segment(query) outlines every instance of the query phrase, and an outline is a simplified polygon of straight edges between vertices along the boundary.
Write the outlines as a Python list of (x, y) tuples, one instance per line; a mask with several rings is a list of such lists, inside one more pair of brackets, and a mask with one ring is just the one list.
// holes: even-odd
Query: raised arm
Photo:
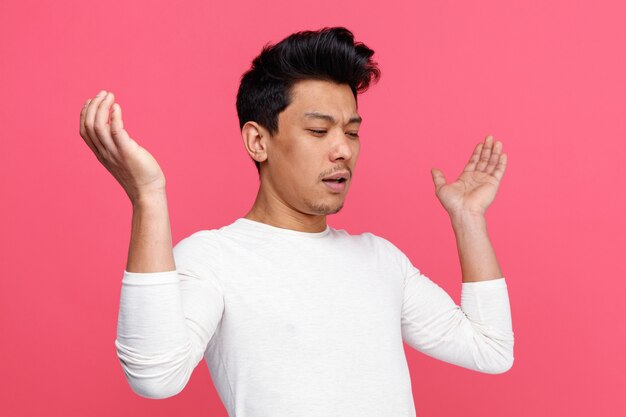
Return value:
[(124, 128), (120, 104), (115, 103), (113, 94), (102, 91), (95, 98), (87, 100), (80, 114), (80, 135), (98, 159), (122, 186), (131, 201), (133, 209), (132, 225), (127, 264), (123, 276), (115, 347), (127, 381), (136, 393), (146, 398), (165, 398), (175, 395), (183, 389), (203, 355), (209, 341), (216, 329), (224, 307), (222, 290), (210, 265), (201, 261), (217, 259), (216, 250), (205, 234), (197, 234), (183, 240), (173, 248), (165, 186), (165, 178), (156, 160), (130, 137)]
[(405, 275), (404, 297), (402, 312), (402, 327), (403, 339), (414, 348), (432, 357), (466, 368), (486, 373), (503, 373), (511, 368), (514, 360), (513, 350), (514, 344), (508, 289), (487, 234), (485, 211), (493, 201), (506, 167), (506, 154), (502, 154), (502, 142), (493, 143), (493, 137), (488, 136), (484, 143), (478, 144), (460, 177), (453, 183), (447, 184), (441, 170), (433, 169), (432, 174), (437, 196), (450, 216), (455, 234), (462, 272), (461, 306), (456, 305), (448, 294), (411, 264), (406, 256), (401, 256)]
[(101, 90), (97, 96), (86, 101), (80, 114), (80, 135), (101, 163), (120, 184), (128, 196), (133, 206), (133, 214), (130, 244), (126, 270), (134, 272), (158, 272), (175, 270), (174, 260), (172, 252), (172, 242), (165, 190), (166, 182), (165, 177), (159, 165), (152, 155), (131, 138), (124, 128), (121, 105), (114, 103), (114, 93)]
[(507, 160), (506, 154), (502, 153), (502, 142), (498, 141), (494, 144), (492, 136), (487, 136), (484, 142), (477, 144), (469, 160), (460, 176), (455, 182), (447, 184), (443, 172), (433, 168), (432, 175), (436, 194), (442, 205), (449, 214), (457, 242), (457, 247), (461, 265), (463, 282), (472, 282), (502, 278), (502, 273), (487, 233), (487, 225), (485, 215), (487, 209), (493, 202), (506, 168)]

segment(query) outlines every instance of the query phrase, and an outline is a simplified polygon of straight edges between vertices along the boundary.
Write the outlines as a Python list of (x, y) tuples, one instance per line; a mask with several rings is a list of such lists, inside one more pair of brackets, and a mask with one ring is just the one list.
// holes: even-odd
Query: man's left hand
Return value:
[(502, 152), (502, 142), (498, 141), (493, 144), (493, 138), (490, 134), (485, 140), (477, 145), (469, 161), (460, 176), (455, 182), (447, 184), (443, 172), (435, 168), (431, 169), (436, 194), (442, 205), (451, 216), (463, 214), (473, 214), (484, 215), (487, 209), (494, 199), (501, 180), (506, 169), (507, 155)]

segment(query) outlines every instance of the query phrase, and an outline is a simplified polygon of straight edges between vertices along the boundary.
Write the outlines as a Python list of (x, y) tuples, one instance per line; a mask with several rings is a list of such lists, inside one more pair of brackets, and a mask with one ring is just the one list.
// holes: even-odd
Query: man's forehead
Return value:
[[(301, 118), (305, 120), (310, 119), (319, 119), (327, 121), (335, 124), (339, 121), (332, 115), (326, 112), (322, 111), (314, 110), (310, 110), (312, 111), (307, 111), (302, 114)], [(362, 123), (362, 117), (357, 114), (353, 114), (349, 119), (347, 123)]]

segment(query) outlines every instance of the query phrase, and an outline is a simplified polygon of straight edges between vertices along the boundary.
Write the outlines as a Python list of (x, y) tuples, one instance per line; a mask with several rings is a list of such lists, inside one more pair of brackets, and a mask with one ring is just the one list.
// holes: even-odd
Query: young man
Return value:
[(457, 306), (447, 293), (413, 266), (408, 258), (392, 243), (371, 233), (356, 235), (326, 225), (326, 216), (340, 211), (352, 181), (360, 148), (357, 94), (380, 76), (371, 49), (353, 40), (352, 33), (342, 27), (295, 33), (276, 45), (266, 46), (242, 78), (236, 102), (244, 146), (259, 171), (260, 187), (254, 205), (246, 215), (218, 229), (197, 231), (172, 247), (164, 175), (153, 157), (129, 137), (123, 126), (121, 109), (109, 92), (87, 101), (80, 117), (81, 136), (126, 191), (133, 204), (133, 220), (128, 262), (123, 275), (116, 348), (126, 378), (135, 393), (148, 398), (167, 398), (182, 391), (197, 364), (205, 358), (217, 390), (230, 416), (246, 417), (415, 416), (415, 411), (403, 341), (424, 354), (469, 369), (493, 374), (506, 372), (513, 364), (513, 336), (507, 287), (486, 233), (485, 211), (494, 198), (507, 161), (500, 143), (488, 138), (478, 145), (458, 181), (447, 185), (441, 171), (432, 170), (437, 197), (450, 215), (457, 240), (463, 275), (461, 306)]

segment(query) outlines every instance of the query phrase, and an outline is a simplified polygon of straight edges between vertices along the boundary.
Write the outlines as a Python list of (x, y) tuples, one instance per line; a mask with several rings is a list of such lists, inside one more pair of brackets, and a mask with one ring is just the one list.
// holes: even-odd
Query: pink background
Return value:
[(342, 212), (328, 218), (329, 225), (356, 233), (369, 231), (394, 241), (422, 271), (460, 302), (461, 274), (451, 222), (435, 196), (430, 168), (441, 168), (449, 181), (455, 180), (476, 144), (489, 134), (502, 141), (509, 163), (495, 202), (488, 211), (489, 233), (509, 287), (515, 336), (515, 364), (509, 372), (499, 375), (482, 374), (432, 359), (406, 346), (418, 416), (626, 416), (624, 330), (626, 175), (626, 11), (622, 2), (527, 1), (433, 2), (382, 2), (372, 6), (361, 1), (270, 2), (146, 1), (0, 1), (1, 234), (0, 349), (2, 415), (115, 416), (227, 416), (202, 361), (182, 394), (159, 402), (134, 395), (125, 379), (114, 348), (121, 282), (130, 236), (131, 206), (123, 191), (78, 135), (79, 114), (84, 101), (102, 89), (113, 91), (123, 108), (125, 124), (132, 137), (154, 154), (166, 174), (174, 242), (200, 229), (219, 228), (249, 211), (259, 185), (255, 168), (243, 148), (234, 104), (239, 78), (266, 42), (277, 42), (294, 31), (343, 25), (374, 50), (382, 71), (382, 81), (359, 98), (359, 111), (363, 117), (361, 153), (354, 181)]

